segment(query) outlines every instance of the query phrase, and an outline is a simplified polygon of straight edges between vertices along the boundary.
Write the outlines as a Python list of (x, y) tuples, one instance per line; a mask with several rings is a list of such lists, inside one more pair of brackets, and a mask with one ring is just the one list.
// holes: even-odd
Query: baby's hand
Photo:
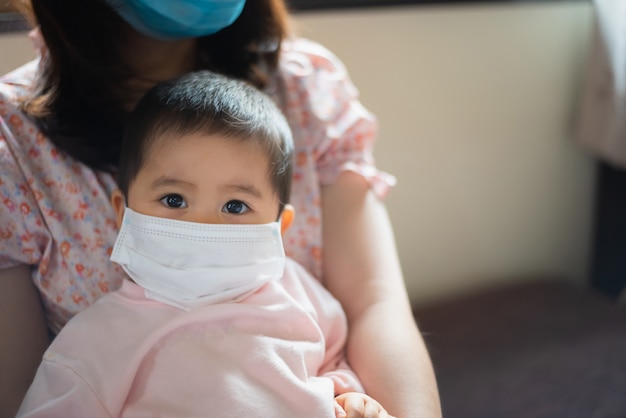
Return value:
[(386, 412), (382, 405), (368, 395), (356, 392), (348, 392), (335, 397), (335, 412), (336, 418), (394, 418)]

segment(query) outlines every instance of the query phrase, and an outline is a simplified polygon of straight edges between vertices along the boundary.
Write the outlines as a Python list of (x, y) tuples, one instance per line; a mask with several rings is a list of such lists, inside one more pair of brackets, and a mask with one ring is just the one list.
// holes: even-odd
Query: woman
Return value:
[(309, 269), (341, 301), (349, 320), (348, 358), (368, 392), (397, 417), (440, 416), (436, 385), (428, 355), (412, 317), (387, 214), (379, 198), (388, 188), (389, 178), (374, 168), (371, 153), (376, 127), (374, 118), (362, 107), (342, 65), (329, 51), (310, 41), (289, 38), (287, 10), (281, 0), (265, 0), (206, 2), (183, 1), (65, 0), (32, 0), (32, 9), (25, 9), (41, 34), (41, 59), (6, 76), (0, 84), (0, 115), (2, 119), (0, 143), (1, 182), (0, 229), (3, 238), (0, 248), (1, 353), (0, 415), (9, 416), (16, 409), (49, 342), (47, 328), (53, 336), (70, 317), (121, 283), (123, 273), (108, 260), (116, 232), (114, 213), (107, 200), (115, 187), (114, 172), (126, 117), (143, 93), (157, 82), (203, 68), (246, 80), (270, 94), (283, 110), (295, 135), (296, 155), (292, 201), (299, 215), (284, 240), (289, 254)]

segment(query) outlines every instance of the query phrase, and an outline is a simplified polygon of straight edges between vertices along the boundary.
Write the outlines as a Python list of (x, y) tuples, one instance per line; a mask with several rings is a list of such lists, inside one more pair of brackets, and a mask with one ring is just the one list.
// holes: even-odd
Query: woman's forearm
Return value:
[(348, 359), (370, 395), (380, 402), (392, 414), (399, 418), (440, 417), (441, 413), (437, 386), (431, 362), (423, 341), (413, 318), (398, 258), (392, 229), (385, 207), (373, 194), (362, 176), (347, 172), (340, 175), (336, 182), (323, 189), (324, 274), (323, 279), (325, 285), (342, 304), (349, 321)]
[[(364, 386), (368, 394), (378, 401), (393, 415), (399, 418), (426, 417), (441, 417), (440, 402), (433, 370), (428, 353), (414, 323), (398, 313), (395, 307), (385, 301), (371, 306), (358, 318), (351, 323), (348, 345), (348, 360)], [(371, 329), (377, 330), (377, 336), (373, 337)]]
[(0, 417), (11, 417), (15, 415), (25, 393), (30, 385), (43, 354), (49, 344), (49, 340), (43, 311), (38, 293), (31, 279), (29, 266), (21, 266), (0, 271), (0, 400)]

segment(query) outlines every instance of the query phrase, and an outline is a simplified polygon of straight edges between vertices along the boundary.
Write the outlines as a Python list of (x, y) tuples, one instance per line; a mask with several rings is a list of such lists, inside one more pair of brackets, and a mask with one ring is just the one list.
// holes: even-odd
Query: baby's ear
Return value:
[(118, 230), (121, 226), (124, 213), (126, 205), (125, 203), (125, 199), (120, 189), (117, 189), (113, 191), (111, 198), (111, 202), (115, 212)]
[(284, 234), (287, 229), (289, 228), (293, 221), (295, 214), (295, 210), (293, 206), (287, 203), (284, 207), (280, 217), (281, 229), (281, 234)]

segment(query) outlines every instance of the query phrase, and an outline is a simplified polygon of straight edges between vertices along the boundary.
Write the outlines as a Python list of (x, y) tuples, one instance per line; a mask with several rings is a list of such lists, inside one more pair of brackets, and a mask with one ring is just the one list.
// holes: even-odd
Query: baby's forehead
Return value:
[[(220, 143), (233, 144), (251, 151), (256, 154), (259, 160), (264, 160), (266, 164), (266, 174), (271, 181), (280, 162), (267, 145), (260, 140), (251, 136), (214, 134), (201, 131), (192, 131), (185, 133), (178, 131), (164, 132), (154, 134), (144, 142), (142, 151), (143, 155), (142, 160), (142, 167), (157, 162), (156, 160), (171, 157), (175, 157), (180, 151), (183, 146), (191, 142), (195, 144), (199, 147), (204, 147), (219, 146)], [(234, 155), (233, 159), (239, 157)], [(272, 160), (274, 157), (276, 161)]]
[(272, 160), (272, 152), (269, 146), (260, 139), (252, 135), (248, 135), (224, 134), (220, 132), (208, 132), (201, 130), (192, 130), (185, 132), (178, 129), (174, 129), (154, 133), (145, 139), (142, 148), (142, 152), (145, 157), (159, 153), (164, 153), (170, 155), (177, 152), (183, 144), (187, 145), (189, 142), (193, 142), (199, 147), (210, 147), (214, 144), (217, 145), (221, 143), (232, 144), (242, 147), (258, 154), (258, 158), (267, 159), (269, 169), (275, 164)]

